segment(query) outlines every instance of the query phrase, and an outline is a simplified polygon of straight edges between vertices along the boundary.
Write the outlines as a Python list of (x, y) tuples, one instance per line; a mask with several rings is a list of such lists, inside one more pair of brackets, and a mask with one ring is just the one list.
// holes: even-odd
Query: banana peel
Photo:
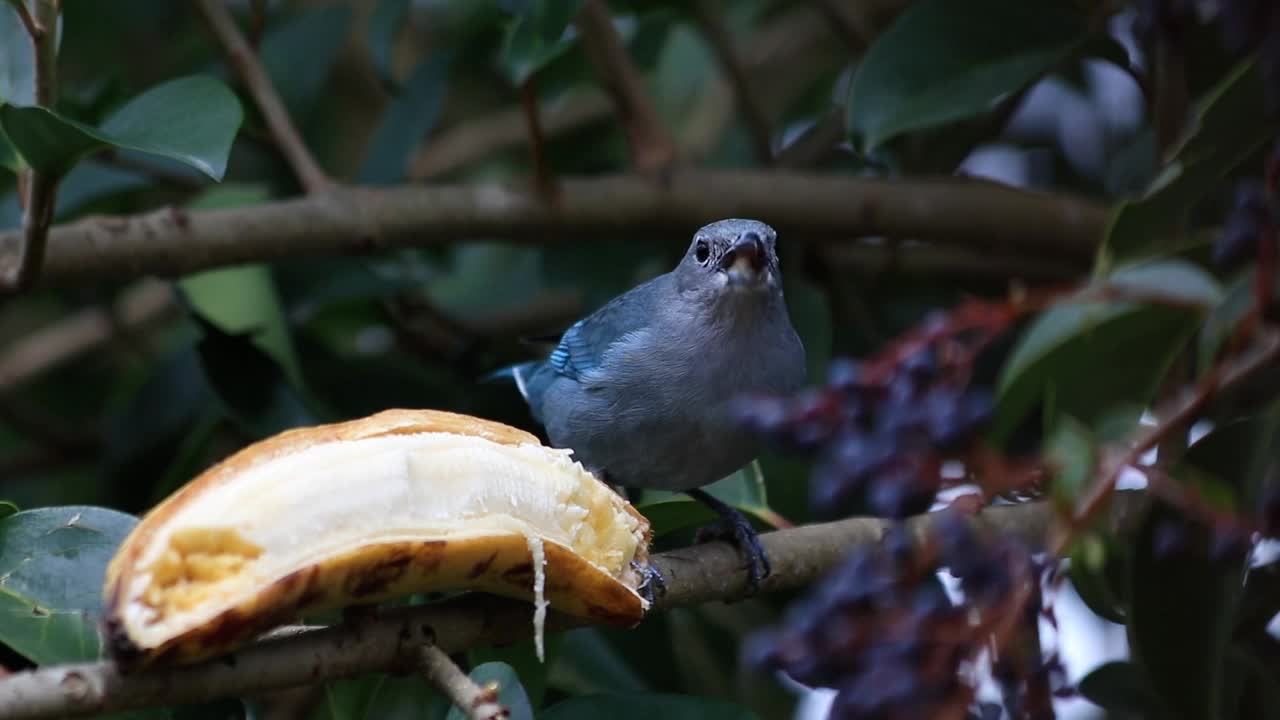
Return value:
[(292, 430), (251, 445), (204, 472), (149, 512), (125, 540), (106, 570), (104, 626), (108, 651), (123, 668), (134, 669), (157, 662), (188, 663), (227, 652), (271, 628), (310, 613), (423, 592), (473, 590), (534, 601), (539, 622), (548, 603), (558, 611), (604, 623), (631, 627), (641, 620), (648, 606), (638, 591), (651, 537), (649, 522), (625, 500), (571, 459), (567, 451), (543, 446), (535, 436), (500, 423), (439, 411), (389, 410), (359, 420)]

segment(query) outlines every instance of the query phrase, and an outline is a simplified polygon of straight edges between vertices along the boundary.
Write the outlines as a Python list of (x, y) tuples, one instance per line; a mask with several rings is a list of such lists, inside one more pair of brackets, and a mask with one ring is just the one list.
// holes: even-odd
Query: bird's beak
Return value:
[(721, 267), (726, 273), (731, 284), (756, 284), (764, 279), (766, 264), (765, 247), (759, 235), (753, 232), (745, 232), (738, 239), (729, 251), (721, 257)]

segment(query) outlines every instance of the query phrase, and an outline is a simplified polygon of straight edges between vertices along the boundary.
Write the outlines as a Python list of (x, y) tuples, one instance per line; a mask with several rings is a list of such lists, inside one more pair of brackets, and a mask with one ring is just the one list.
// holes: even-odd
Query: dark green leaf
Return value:
[(608, 691), (641, 692), (648, 689), (647, 684), (628, 663), (595, 628), (579, 628), (562, 634), (558, 655), (548, 671), (548, 682), (555, 687), (573, 693), (583, 693)]
[(1245, 649), (1234, 647), (1229, 649), (1227, 656), (1227, 670), (1224, 684), (1223, 703), (1220, 718), (1247, 718), (1259, 720), (1280, 720), (1280, 675), (1274, 663), (1269, 663)]
[(404, 89), (383, 113), (381, 122), (371, 141), (360, 176), (361, 182), (367, 184), (392, 184), (403, 180), (409, 159), (435, 124), (445, 97), (453, 54), (444, 51), (434, 53), (417, 66)]
[(0, 107), (0, 124), (27, 163), (38, 171), (57, 176), (64, 174), (84, 155), (108, 147), (124, 148), (171, 158), (192, 166), (215, 180), (220, 180), (225, 172), (228, 153), (243, 118), (239, 101), (226, 86), (210, 77), (192, 76), (167, 82), (136, 97), (109, 117), (98, 129), (61, 116), (45, 108), (6, 106)]
[(1121, 624), (1125, 623), (1123, 590), (1127, 584), (1127, 559), (1123, 548), (1105, 536), (1087, 535), (1077, 543), (1071, 555), (1069, 573), (1072, 586), (1083, 601), (1095, 614), (1111, 622)]
[(379, 0), (369, 23), (368, 44), (374, 67), (385, 86), (396, 95), (400, 92), (400, 85), (394, 76), (392, 58), (399, 31), (411, 5), (411, 0)]
[[(476, 684), (483, 687), (493, 682), (497, 683), (499, 690), (499, 703), (510, 712), (507, 716), (510, 720), (533, 720), (533, 710), (518, 676), (512, 667), (502, 662), (489, 662), (475, 667), (469, 675)], [(456, 707), (451, 707), (445, 720), (465, 720), (468, 716), (464, 711)]]
[(105, 198), (135, 191), (150, 186), (153, 181), (141, 174), (89, 159), (76, 165), (63, 179), (59, 185), (56, 201), (55, 219), (67, 219), (84, 210), (86, 206)]
[(1081, 694), (1090, 701), (1109, 711), (1130, 715), (1136, 718), (1152, 717), (1152, 710), (1156, 708), (1151, 691), (1146, 684), (1138, 666), (1131, 662), (1113, 661), (1099, 666), (1081, 680), (1078, 687)]
[(583, 0), (534, 0), (508, 25), (501, 54), (501, 64), (507, 76), (514, 85), (520, 86), (531, 76), (569, 49), (577, 39), (572, 22)]
[(706, 720), (746, 720), (755, 716), (749, 710), (721, 701), (687, 695), (651, 693), (615, 693), (581, 696), (562, 701), (539, 714), (539, 720), (596, 720), (603, 717), (612, 720)]
[[(777, 514), (770, 508), (767, 499), (765, 478), (757, 460), (735, 473), (705, 487), (706, 492), (770, 526), (777, 526), (780, 520)], [(677, 530), (714, 521), (718, 516), (705, 505), (682, 494), (665, 491), (646, 490), (638, 507), (652, 523), (654, 536), (658, 537)]]
[(1016, 91), (1069, 56), (1089, 36), (1084, 16), (1067, 0), (1027, 3), (1016, 0), (973, 0), (961, 4), (947, 0), (924, 0), (912, 4), (872, 45), (858, 67), (850, 87), (847, 122), (849, 130), (859, 136), (865, 152), (902, 133), (937, 126), (986, 112), (1005, 95)]
[(352, 8), (342, 5), (329, 5), (290, 15), (283, 22), (272, 25), (264, 35), (259, 54), (264, 67), (292, 116), (301, 124), (307, 119), (313, 106), (322, 95), (337, 56), (348, 36), (352, 15)]
[(19, 508), (14, 502), (0, 500), (0, 521), (16, 513), (19, 512)]
[(0, 127), (0, 166), (8, 169), (16, 173), (22, 168), (22, 161), (16, 150), (4, 132), (2, 127)]
[(1253, 306), (1253, 287), (1255, 276), (1254, 270), (1251, 268), (1231, 282), (1226, 291), (1224, 298), (1205, 319), (1197, 338), (1197, 370), (1201, 373), (1211, 370), (1219, 353), (1231, 334), (1246, 316)]
[(1057, 424), (1047, 443), (1046, 450), (1047, 458), (1055, 469), (1052, 484), (1054, 495), (1062, 502), (1073, 505), (1076, 498), (1087, 488), (1089, 480), (1093, 477), (1096, 457), (1095, 444), (1090, 429), (1068, 415), (1058, 418)]
[(39, 665), (93, 659), (100, 655), (96, 622), (101, 613), (105, 568), (122, 540), (137, 522), (134, 517), (111, 510), (86, 505), (26, 510), (0, 519), (0, 641)]
[(449, 708), (449, 703), (417, 675), (394, 676), (377, 673), (328, 683), (324, 686), (324, 695), (308, 716), (312, 720), (443, 720)]
[[(998, 383), (998, 407), (991, 433), (996, 440), (1004, 440), (1039, 402), (1047, 403), (1050, 414), (1067, 413), (1091, 426), (1117, 406), (1148, 401), (1174, 356), (1195, 329), (1200, 313), (1192, 308), (1203, 305), (1205, 313), (1221, 300), (1221, 291), (1212, 277), (1187, 262), (1171, 260), (1117, 269), (1110, 277), (1098, 283), (1136, 292), (1155, 293), (1188, 306), (1127, 301), (1064, 301), (1042, 314), (1023, 335), (1002, 370)], [(1081, 291), (1086, 294), (1096, 290), (1096, 286)]]
[(1188, 212), (1208, 193), (1218, 188), (1226, 175), (1280, 129), (1280, 122), (1268, 120), (1262, 106), (1265, 94), (1261, 72), (1255, 61), (1249, 60), (1241, 63), (1198, 103), (1190, 133), (1176, 151), (1173, 160), (1155, 180), (1142, 198), (1120, 204), (1113, 213), (1102, 252), (1106, 263), (1126, 259), (1168, 247), (1178, 229), (1186, 220)]

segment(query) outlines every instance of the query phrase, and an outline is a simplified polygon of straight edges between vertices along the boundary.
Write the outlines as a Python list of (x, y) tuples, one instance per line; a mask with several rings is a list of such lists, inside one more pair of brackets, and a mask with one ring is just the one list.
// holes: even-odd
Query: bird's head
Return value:
[(775, 249), (776, 231), (765, 223), (748, 219), (725, 219), (706, 225), (697, 231), (677, 271), (681, 286), (689, 290), (739, 294), (754, 294), (775, 291), (780, 287), (779, 264)]

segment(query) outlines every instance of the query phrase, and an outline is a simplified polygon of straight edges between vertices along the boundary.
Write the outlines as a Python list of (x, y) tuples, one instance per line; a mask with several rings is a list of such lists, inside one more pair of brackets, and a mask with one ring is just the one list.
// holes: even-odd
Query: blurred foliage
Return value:
[[(1063, 264), (1055, 280), (1084, 280), (1080, 294), (1025, 323), (981, 362), (976, 379), (998, 390), (990, 442), (1021, 453), (1043, 448), (1059, 471), (1054, 499), (1071, 508), (1088, 490), (1105, 443), (1127, 435), (1162, 387), (1212, 370), (1254, 305), (1259, 268), (1226, 269), (1208, 262), (1240, 178), (1260, 178), (1279, 125), (1265, 105), (1280, 36), (1244, 55), (1223, 50), (1212, 15), (1181, 21), (1187, 105), (1171, 107), (1186, 130), (1170, 147), (1156, 147), (1160, 103), (1154, 35), (1133, 27), (1164, 3), (854, 0), (806, 3), (742, 0), (697, 5), (720, 12), (780, 154), (832, 116), (841, 118), (839, 137), (804, 162), (811, 171), (878, 177), (960, 174), (1087, 197), (1109, 207), (1111, 219), (1092, 270)], [(457, 243), (363, 257), (278, 259), (170, 279), (180, 309), (139, 324), (116, 317), (107, 339), (68, 357), (39, 333), (130, 296), (132, 281), (33, 291), (0, 305), (0, 369), (11, 350), (41, 367), (18, 383), (0, 371), (0, 498), (0, 565), (0, 660), (7, 669), (96, 657), (102, 568), (133, 519), (206, 467), (246, 444), (288, 428), (366, 415), (390, 407), (432, 407), (488, 417), (539, 432), (511, 386), (478, 382), (489, 371), (534, 355), (525, 338), (553, 335), (611, 297), (673, 266), (688, 234), (635, 243), (602, 237), (535, 248), (460, 236)], [(600, 94), (601, 84), (572, 22), (583, 0), (282, 0), (230, 3), (309, 147), (332, 178), (353, 184), (528, 181), (533, 175), (520, 108), (522, 88), (538, 99), (544, 117)], [(55, 222), (98, 213), (223, 210), (286, 199), (302, 192), (251, 100), (188, 2), (63, 2), (57, 108), (34, 108), (32, 48), (12, 2), (0, 5), (0, 231), (21, 225), (18, 178), (29, 166), (60, 177)], [(1070, 581), (1099, 616), (1128, 625), (1133, 658), (1100, 666), (1079, 685), (1082, 695), (1120, 717), (1278, 717), (1277, 643), (1238, 631), (1248, 603), (1243, 556), (1170, 558), (1159, 551), (1179, 513), (1161, 505), (1131, 538), (1085, 531), (1070, 549)], [(514, 718), (785, 718), (795, 706), (794, 686), (762, 681), (736, 658), (742, 637), (779, 619), (788, 596), (655, 615), (640, 633), (591, 627), (550, 639), (548, 661), (538, 664), (528, 643), (467, 653), (475, 678), (500, 680)], [(867, 356), (939, 308), (1046, 280), (1021, 276), (1018, 258), (997, 250), (969, 262), (865, 264), (798, 237), (780, 239), (788, 302), (817, 382), (835, 355)], [(723, 168), (760, 167), (729, 76), (691, 3), (611, 1), (614, 24), (686, 163)], [(1221, 423), (1170, 471), (1240, 511), (1263, 502), (1277, 409), (1273, 388), (1262, 388), (1241, 424)], [(767, 525), (810, 522), (810, 462), (766, 451), (758, 462), (713, 486), (712, 492)], [(380, 674), (325, 684), (310, 712), (313, 718), (444, 718), (455, 712), (418, 679)], [(602, 114), (568, 127), (547, 126), (546, 163), (557, 174), (625, 172), (631, 154), (620, 122)], [(682, 497), (649, 492), (632, 498), (653, 519), (659, 548), (685, 544), (710, 514)], [(418, 153), (449, 143), (459, 159), (429, 175), (415, 169)], [(243, 710), (235, 703), (141, 713), (137, 716), (185, 718)], [(491, 123), (507, 128), (475, 149), (466, 134)], [(904, 247), (916, 238), (873, 238), (865, 248)], [(1099, 286), (1126, 289), (1128, 298), (1088, 294)], [(1214, 542), (1189, 525), (1190, 544)]]

